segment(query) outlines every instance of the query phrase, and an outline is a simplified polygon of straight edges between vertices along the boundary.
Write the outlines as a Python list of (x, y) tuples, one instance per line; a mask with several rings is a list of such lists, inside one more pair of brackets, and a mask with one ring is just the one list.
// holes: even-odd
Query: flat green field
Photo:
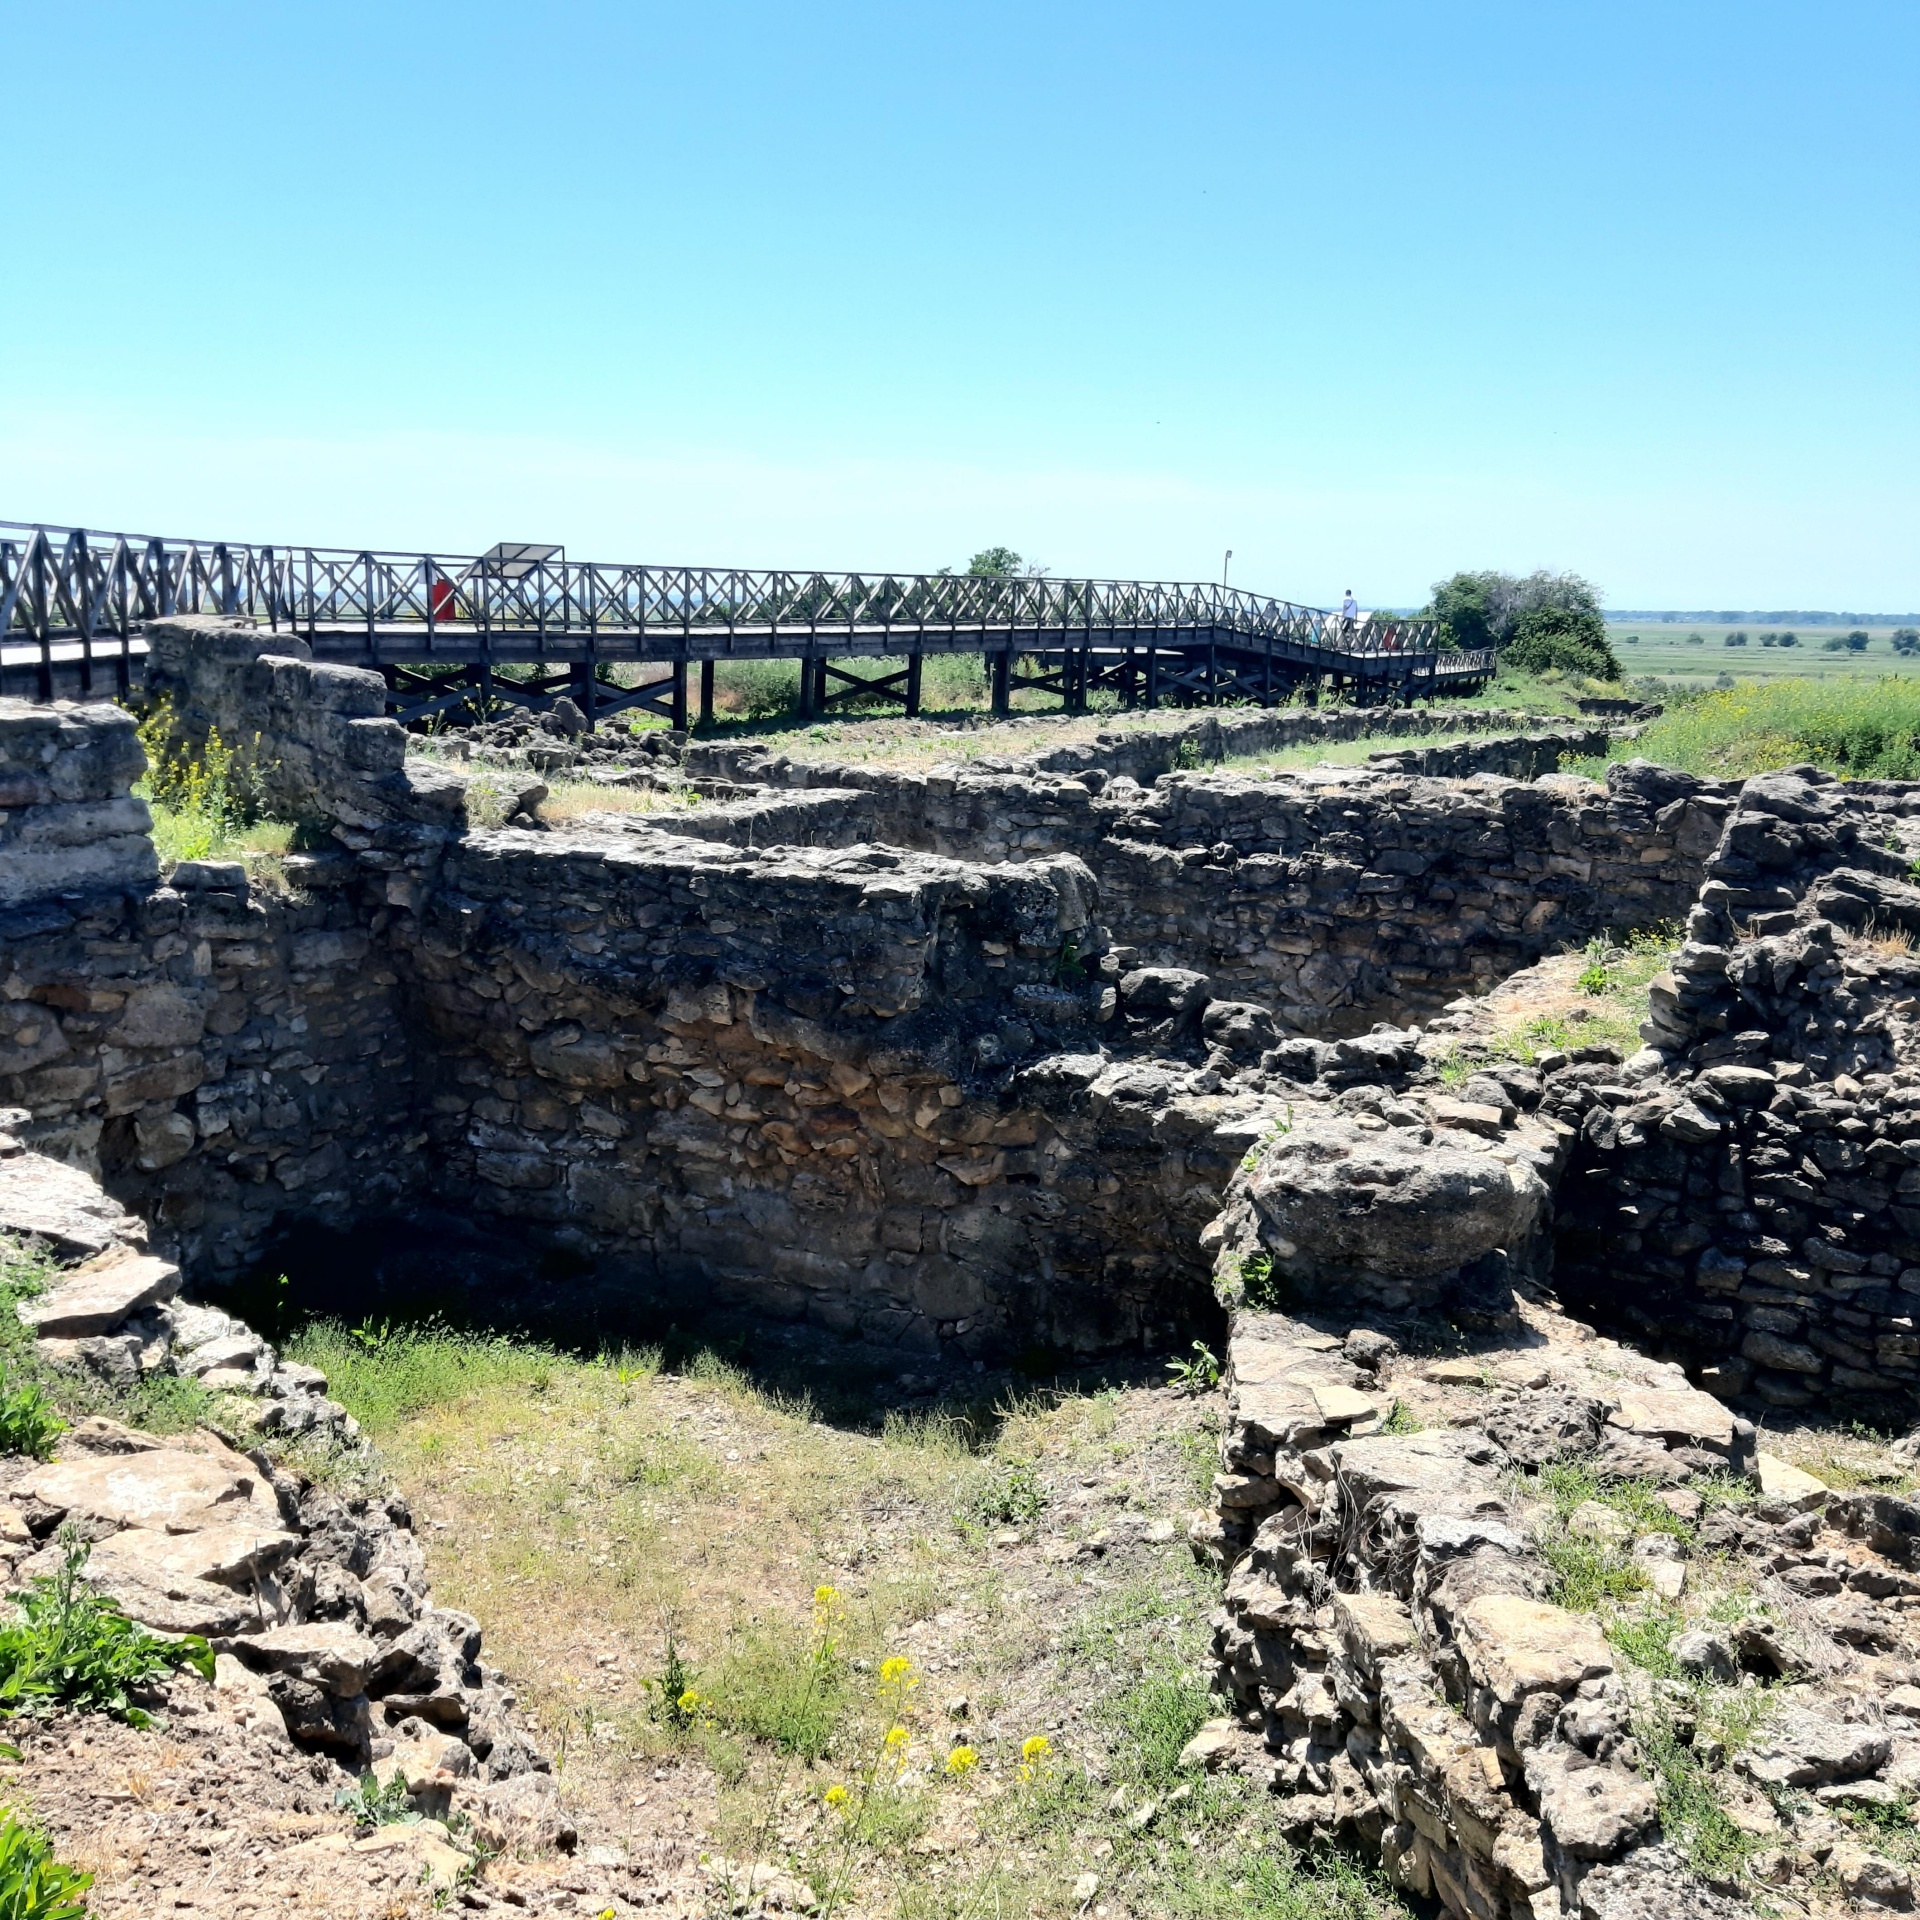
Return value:
[[(1694, 684), (1712, 684), (1723, 671), (1738, 679), (1795, 677), (1878, 676), (1893, 673), (1920, 675), (1920, 655), (1896, 656), (1891, 645), (1892, 626), (1863, 626), (1870, 639), (1865, 651), (1826, 651), (1826, 642), (1842, 637), (1849, 629), (1828, 626), (1791, 629), (1763, 626), (1733, 628), (1716, 625), (1610, 624), (1607, 631), (1624, 673), (1630, 677), (1648, 676)], [(1790, 647), (1763, 644), (1789, 630), (1795, 633), (1798, 645)], [(1748, 636), (1745, 647), (1727, 646), (1728, 635), (1743, 632)], [(1697, 645), (1688, 636), (1699, 635)]]

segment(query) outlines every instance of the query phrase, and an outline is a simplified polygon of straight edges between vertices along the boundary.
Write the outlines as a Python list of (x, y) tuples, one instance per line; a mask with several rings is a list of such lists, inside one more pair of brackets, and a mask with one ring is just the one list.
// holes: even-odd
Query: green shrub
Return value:
[(0, 1820), (0, 1920), (85, 1920), (87, 1910), (84, 1896), (93, 1883), (93, 1876), (62, 1865), (54, 1857), (51, 1843), (42, 1834), (22, 1824), (10, 1808)]
[(797, 708), (799, 691), (799, 666), (794, 661), (732, 661), (716, 668), (715, 683), (716, 705), (747, 721), (763, 721), (787, 716)]
[(1604, 621), (1597, 611), (1585, 608), (1542, 606), (1521, 614), (1514, 627), (1514, 636), (1502, 653), (1502, 665), (1509, 670), (1536, 673), (1559, 670), (1611, 681), (1621, 678), (1620, 666), (1607, 639)]
[(162, 1639), (136, 1624), (116, 1605), (87, 1589), (81, 1578), (89, 1550), (85, 1543), (63, 1535), (66, 1551), (59, 1574), (35, 1579), (32, 1591), (19, 1601), (19, 1620), (0, 1629), (0, 1714), (47, 1714), (60, 1707), (105, 1713), (139, 1728), (151, 1725), (151, 1718), (132, 1702), (132, 1692), (187, 1666), (211, 1681), (215, 1659), (205, 1640), (194, 1635)]
[(1033, 1467), (1026, 1463), (1009, 1463), (980, 1488), (971, 1504), (972, 1517), (982, 1525), (1024, 1525), (1036, 1519), (1046, 1505), (1046, 1496)]
[(358, 1827), (375, 1828), (386, 1825), (417, 1823), (421, 1816), (412, 1808), (407, 1783), (397, 1770), (384, 1785), (370, 1772), (350, 1786), (341, 1788), (335, 1798), (335, 1805), (349, 1813)]
[(68, 1424), (57, 1415), (43, 1390), (32, 1382), (11, 1383), (0, 1376), (0, 1451), (45, 1459), (51, 1456), (53, 1442)]

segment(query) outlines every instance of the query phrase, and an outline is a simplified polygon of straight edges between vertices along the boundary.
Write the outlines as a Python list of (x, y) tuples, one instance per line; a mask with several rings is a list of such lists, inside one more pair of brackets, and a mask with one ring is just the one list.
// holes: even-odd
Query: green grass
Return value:
[[(1219, 1705), (1207, 1691), (1219, 1575), (1180, 1553), (1108, 1560), (1099, 1577), (1028, 1593), (1024, 1564), (984, 1539), (985, 1526), (1035, 1517), (1046, 1487), (1169, 1442), (1124, 1431), (1125, 1396), (1051, 1391), (997, 1406), (829, 1428), (708, 1353), (669, 1373), (654, 1353), (597, 1360), (453, 1329), (311, 1326), (283, 1344), (328, 1370), (335, 1392), (379, 1437), (407, 1486), (460, 1520), (438, 1538), (442, 1589), (454, 1603), (501, 1622), (504, 1645), (580, 1793), (625, 1791), (661, 1760), (697, 1759), (719, 1782), (711, 1844), (732, 1859), (777, 1858), (813, 1885), (822, 1915), (857, 1910), (978, 1920), (992, 1911), (1060, 1920), (1089, 1911), (1074, 1883), (1092, 1869), (1117, 1911), (1227, 1920), (1387, 1920), (1405, 1913), (1379, 1873), (1334, 1854), (1299, 1855), (1286, 1844), (1265, 1789), (1236, 1775), (1208, 1776), (1177, 1766), (1182, 1746)], [(883, 1663), (948, 1608), (972, 1614), (916, 1688), (888, 1695)], [(648, 1651), (638, 1698), (587, 1692), (567, 1668), (608, 1639)], [(892, 1723), (909, 1729), (910, 1773), (896, 1779), (872, 1759)], [(1217, 1448), (1195, 1423), (1178, 1449), (1203, 1487)], [(895, 1532), (885, 1560), (866, 1565), (864, 1511)], [(1046, 1764), (1022, 1776), (1022, 1741), (1045, 1732), (1053, 1743)], [(978, 1754), (978, 1772), (949, 1772), (945, 1758), (962, 1737)], [(965, 1838), (930, 1856), (914, 1844), (929, 1827)], [(950, 1720), (942, 1704), (950, 1690), (969, 1694), (973, 1711)], [(802, 1599), (823, 1576), (843, 1585), (809, 1610)]]
[(433, 1322), (416, 1326), (367, 1325), (351, 1328), (333, 1320), (308, 1324), (286, 1344), (287, 1358), (322, 1369), (334, 1396), (348, 1406), (370, 1437), (379, 1440), (422, 1412), (453, 1404), (502, 1385), (520, 1385), (531, 1394), (544, 1394), (551, 1386), (562, 1359), (552, 1348), (503, 1335), (466, 1332)]
[(1060, 1860), (1056, 1876), (1064, 1883), (1087, 1859), (1086, 1842), (1098, 1832), (1112, 1847), (1099, 1878), (1123, 1897), (1128, 1911), (1193, 1920), (1382, 1920), (1407, 1913), (1378, 1870), (1331, 1849), (1297, 1851), (1278, 1835), (1266, 1789), (1238, 1774), (1207, 1775), (1179, 1767), (1179, 1753), (1204, 1722), (1222, 1710), (1207, 1686), (1209, 1620), (1218, 1595), (1218, 1579), (1205, 1569), (1188, 1565), (1175, 1579), (1162, 1574), (1128, 1582), (1104, 1597), (1075, 1623), (1063, 1648), (1077, 1666), (1101, 1673), (1108, 1683), (1095, 1715), (1110, 1734), (1110, 1769), (1098, 1782), (1069, 1760), (1002, 1802), (1001, 1832)]
[(728, 1730), (809, 1762), (817, 1762), (846, 1737), (855, 1702), (854, 1675), (835, 1649), (817, 1634), (786, 1624), (767, 1624), (735, 1634), (710, 1674), (696, 1677), (695, 1688), (704, 1697), (714, 1718)]
[(1533, 1486), (1552, 1500), (1555, 1517), (1564, 1524), (1580, 1506), (1595, 1502), (1621, 1515), (1637, 1533), (1662, 1533), (1686, 1543), (1694, 1538), (1695, 1528), (1658, 1501), (1658, 1484), (1649, 1480), (1606, 1480), (1579, 1462), (1558, 1462), (1542, 1468)]
[[(1750, 625), (1630, 623), (1608, 626), (1609, 638), (1627, 676), (1656, 677), (1696, 686), (1710, 685), (1721, 672), (1731, 673), (1737, 680), (1813, 677), (1845, 681), (1895, 671), (1920, 671), (1920, 659), (1895, 654), (1891, 647), (1892, 626), (1868, 626), (1869, 643), (1865, 652), (1827, 651), (1826, 641), (1842, 636), (1850, 628)], [(1736, 631), (1748, 634), (1746, 647), (1729, 647), (1725, 641)], [(1777, 644), (1782, 633), (1794, 631), (1798, 644), (1788, 649)], [(1689, 634), (1699, 635), (1699, 644), (1690, 643)]]
[(1536, 1546), (1554, 1573), (1554, 1581), (1549, 1597), (1554, 1604), (1573, 1612), (1597, 1612), (1606, 1606), (1627, 1602), (1651, 1586), (1646, 1573), (1609, 1544), (1558, 1528), (1543, 1528), (1536, 1536)]
[(292, 823), (270, 820), (242, 823), (205, 809), (171, 807), (150, 799), (156, 852), (164, 868), (183, 860), (238, 860), (249, 854), (278, 855), (290, 851), (297, 830)]
[(1469, 1048), (1451, 1048), (1435, 1056), (1436, 1067), (1444, 1084), (1456, 1088), (1491, 1059), (1509, 1059), (1523, 1065), (1534, 1066), (1542, 1053), (1598, 1044), (1613, 1045), (1626, 1057), (1640, 1047), (1639, 1027), (1647, 1015), (1649, 983), (1669, 965), (1682, 940), (1682, 931), (1670, 922), (1589, 943), (1579, 983), (1586, 996), (1579, 1009), (1587, 1017), (1575, 1021), (1562, 1014), (1540, 1014), (1500, 1033), (1474, 1037)]
[(1883, 657), (1879, 670), (1818, 678), (1747, 679), (1729, 689), (1701, 693), (1676, 702), (1626, 751), (1697, 775), (1736, 778), (1807, 762), (1842, 776), (1902, 779), (1920, 778), (1920, 671), (1891, 673), (1891, 658)]

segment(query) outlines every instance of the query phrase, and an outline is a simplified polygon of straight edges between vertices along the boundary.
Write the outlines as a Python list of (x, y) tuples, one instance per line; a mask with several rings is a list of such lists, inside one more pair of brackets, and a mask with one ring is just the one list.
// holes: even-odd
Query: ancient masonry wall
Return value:
[[(990, 743), (1015, 742), (1016, 751), (976, 755), (970, 739), (957, 756), (979, 772), (1127, 778), (1145, 786), (1170, 772), (1217, 765), (1229, 759), (1378, 737), (1457, 744), (1474, 736), (1502, 735), (1503, 741), (1474, 743), (1490, 748), (1485, 762), (1459, 768), (1461, 772), (1497, 771), (1521, 778), (1552, 770), (1559, 755), (1584, 756), (1605, 752), (1610, 734), (1603, 728), (1496, 708), (1447, 707), (1392, 709), (1369, 708), (1202, 712), (1182, 727), (1104, 731), (1088, 741), (1046, 746), (1030, 755), (1017, 752), (1023, 731), (1017, 726), (996, 728)], [(690, 744), (683, 758), (690, 775), (777, 785), (855, 787), (874, 770), (815, 757), (797, 760), (748, 741)], [(1400, 750), (1386, 750), (1373, 759), (1398, 759)], [(1515, 737), (1534, 741), (1529, 749), (1515, 746)]]
[[(709, 1287), (764, 1312), (961, 1353), (1043, 1341), (1077, 1350), (1164, 1337), (1199, 1295), (1195, 1236), (1262, 1118), (1211, 1079), (1200, 1023), (1213, 987), (1156, 987), (1143, 963), (1183, 962), (1309, 1026), (1356, 1025), (1426, 965), (1445, 991), (1540, 950), (1622, 900), (1634, 911), (1688, 886), (1693, 800), (1653, 813), (1629, 790), (1597, 806), (1551, 788), (1457, 789), (1400, 777), (1316, 787), (1176, 774), (1157, 786), (1002, 777), (894, 781), (865, 829), (969, 850), (967, 862), (876, 852), (751, 854), (724, 841), (762, 829), (753, 807), (875, 797), (808, 793), (672, 816), (673, 835), (643, 819), (581, 836), (467, 830), (468, 785), (438, 766), (396, 767), (373, 676), (313, 666), (272, 636), (184, 620), (155, 628), (156, 682), (189, 745), (213, 725), (241, 744), (324, 848), (284, 862), (285, 889), (250, 886), (239, 868), (185, 864), (159, 889), (129, 868), (121, 884), (30, 903), (5, 922), (0, 1098), (31, 1110), (33, 1143), (99, 1172), (204, 1275), (236, 1272), (292, 1221), (344, 1222), (433, 1193), (628, 1261), (636, 1283)], [(66, 752), (111, 765), (121, 807), (139, 755), (125, 721), (66, 713)], [(1111, 952), (1106, 924), (1143, 927), (1141, 946)], [(1129, 1059), (1147, 1037), (1171, 1060)], [(1536, 884), (1572, 903), (1541, 911)]]
[(1452, 782), (1376, 772), (1266, 779), (1230, 774), (1170, 773), (1152, 787), (998, 774), (863, 774), (861, 788), (764, 792), (692, 812), (607, 818), (607, 828), (656, 842), (697, 837), (748, 846), (794, 842), (845, 846), (868, 840), (996, 863), (1074, 854), (1097, 878), (1101, 916), (1126, 944), (1123, 960), (1191, 968), (1267, 1004), (1298, 1031), (1355, 1031), (1384, 1016), (1430, 1010), (1599, 931), (1685, 918), (1738, 789), (1635, 763), (1611, 769), (1604, 793), (1586, 779)]
[(466, 825), (467, 781), (430, 761), (407, 762), (405, 730), (385, 715), (385, 685), (378, 673), (314, 661), (298, 635), (268, 633), (210, 616), (186, 616), (147, 624), (148, 656), (142, 699), (167, 708), (169, 737), (186, 756), (199, 761), (216, 729), (273, 817), (365, 828), (404, 822), (455, 830)]
[[(202, 1279), (235, 1273), (300, 1219), (342, 1225), (431, 1194), (543, 1226), (574, 1245), (619, 1255), (637, 1283), (682, 1285), (929, 1353), (954, 1340), (960, 1353), (1047, 1342), (1084, 1350), (1167, 1336), (1201, 1296), (1195, 1234), (1259, 1124), (1181, 1062), (1131, 1081), (1093, 1039), (1119, 996), (1086, 966), (1101, 949), (1090, 880), (1071, 859), (996, 869), (880, 853), (752, 856), (682, 843), (663, 849), (516, 832), (463, 835), (392, 821), (334, 828), (335, 845), (281, 861), (286, 890), (252, 885), (239, 865), (182, 863), (167, 886), (100, 887), (14, 907), (0, 921), (0, 1099), (29, 1111), (28, 1143), (98, 1173)], [(1186, 994), (1181, 1017), (1196, 1048), (1203, 997)]]
[(114, 707), (36, 707), (10, 701), (0, 712), (0, 907), (90, 888), (149, 886), (158, 875), (147, 806), (128, 791), (145, 763), (132, 718)]
[(886, 852), (741, 854), (723, 847), (572, 845), (503, 832), (452, 848), (432, 903), (399, 933), (433, 1037), (432, 1137), (438, 1190), (491, 1212), (547, 1223), (565, 1242), (625, 1255), (639, 1281), (929, 1353), (997, 1354), (1039, 1343), (1085, 1351), (1165, 1338), (1203, 1297), (1198, 1235), (1238, 1159), (1268, 1122), (1257, 1100), (1215, 1098), (1218, 1081), (1179, 1062), (1131, 1065), (1101, 1057), (1102, 1022), (1125, 1026), (1114, 989), (1062, 956), (1099, 954), (1090, 877), (1070, 857), (996, 869)]
[(394, 969), (362, 893), (310, 887), (327, 858), (288, 859), (292, 892), (252, 890), (241, 867), (183, 862), (167, 887), (90, 889), (0, 911), (0, 1105), (27, 1108), (33, 1118), (19, 1130), (29, 1146), (100, 1175), (121, 1204), (144, 1216), (196, 1272), (231, 1272), (256, 1257), (278, 1226), (305, 1216), (341, 1225), (395, 1203), (423, 1179), (424, 1131), (415, 1124), (412, 1059)]
[[(1792, 1410), (1825, 1401), (1855, 1416), (1905, 1422), (1920, 1388), (1920, 1064), (1920, 891), (1911, 880), (1920, 846), (1920, 791), (1907, 784), (1833, 781), (1808, 769), (1747, 782), (1671, 972), (1654, 983), (1647, 1050), (1624, 1070), (1592, 1066), (1546, 1078), (1545, 1109), (1581, 1131), (1580, 1153), (1559, 1198), (1559, 1283), (1568, 1296), (1634, 1322), (1721, 1392)], [(1638, 1277), (1630, 1299), (1620, 1298), (1619, 1274)]]

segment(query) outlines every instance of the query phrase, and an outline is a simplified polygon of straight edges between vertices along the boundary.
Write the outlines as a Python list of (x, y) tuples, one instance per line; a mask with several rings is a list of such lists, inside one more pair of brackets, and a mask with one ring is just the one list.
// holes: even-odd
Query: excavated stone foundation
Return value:
[[(1194, 1757), (1266, 1771), (1300, 1827), (1373, 1847), (1403, 1885), (1481, 1920), (1713, 1910), (1670, 1846), (1636, 1720), (1644, 1693), (1589, 1618), (1566, 1613), (1533, 1542), (1543, 1470), (1568, 1458), (1673, 1495), (1759, 1476), (1762, 1495), (1725, 1544), (1832, 1607), (1790, 1647), (1756, 1611), (1727, 1652), (1807, 1684), (1814, 1729), (1777, 1764), (1821, 1787), (1920, 1775), (1905, 1708), (1920, 1510), (1889, 1494), (1829, 1500), (1756, 1459), (1755, 1420), (1821, 1404), (1906, 1422), (1920, 1386), (1920, 888), (1920, 788), (1791, 772), (1739, 784), (1616, 762), (1604, 784), (1553, 771), (1606, 737), (1563, 725), (1500, 735), (1486, 718), (1358, 767), (1263, 775), (1205, 764), (1310, 738), (1318, 716), (1207, 717), (1182, 735), (1096, 741), (1029, 761), (896, 773), (670, 743), (614, 764), (563, 741), (457, 766), (410, 756), (373, 676), (312, 664), (293, 643), (212, 621), (157, 626), (153, 678), (182, 740), (238, 739), (307, 847), (262, 870), (199, 862), (156, 877), (130, 720), (103, 708), (0, 711), (0, 1092), (32, 1148), (97, 1175), (202, 1286), (244, 1275), (277, 1236), (430, 1206), (504, 1224), (594, 1263), (597, 1286), (688, 1299), (943, 1366), (1156, 1348), (1232, 1318), (1223, 1472), (1195, 1543), (1229, 1570), (1220, 1675), (1233, 1710)], [(1481, 993), (1591, 936), (1684, 921), (1637, 1051), (1473, 1052)], [(693, 803), (539, 826), (540, 771), (571, 763)], [(1400, 1432), (1397, 1408), (1433, 1389), (1437, 1422)], [(1442, 1082), (1443, 1055), (1478, 1062), (1465, 1084)], [(1637, 1341), (1614, 1346), (1569, 1307)]]

